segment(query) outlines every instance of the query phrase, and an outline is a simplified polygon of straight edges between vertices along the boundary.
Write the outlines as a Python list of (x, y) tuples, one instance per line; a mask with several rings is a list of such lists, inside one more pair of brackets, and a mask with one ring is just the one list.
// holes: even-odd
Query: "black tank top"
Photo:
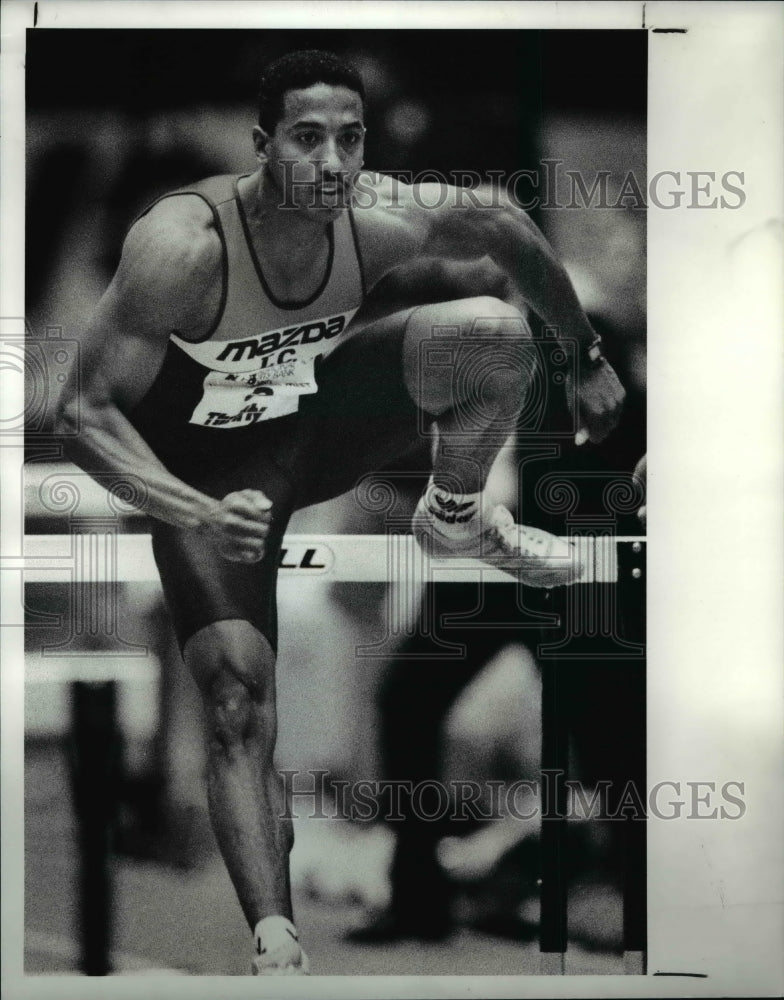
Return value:
[[(128, 417), (162, 460), (241, 453), (258, 441), (259, 429), (277, 430), (281, 419), (297, 413), (301, 397), (317, 391), (319, 363), (350, 336), (348, 328), (364, 297), (365, 287), (353, 215), (349, 208), (327, 227), (328, 259), (323, 278), (312, 295), (304, 302), (279, 301), (268, 287), (254, 250), (235, 176), (217, 176), (163, 196), (169, 198), (194, 194), (209, 204), (223, 251), (222, 290), (218, 312), (207, 335), (193, 343), (171, 334), (163, 365), (152, 387)], [(146, 215), (157, 201), (141, 214)]]

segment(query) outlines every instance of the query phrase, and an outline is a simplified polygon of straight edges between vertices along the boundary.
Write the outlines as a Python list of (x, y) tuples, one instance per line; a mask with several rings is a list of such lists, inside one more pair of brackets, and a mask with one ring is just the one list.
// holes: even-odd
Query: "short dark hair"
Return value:
[(364, 110), (365, 92), (362, 80), (358, 72), (351, 63), (331, 52), (318, 50), (304, 50), (291, 53), (277, 59), (267, 67), (261, 78), (258, 99), (258, 125), (270, 135), (283, 115), (285, 93), (293, 89), (305, 89), (317, 83), (323, 83), (344, 86), (360, 95)]

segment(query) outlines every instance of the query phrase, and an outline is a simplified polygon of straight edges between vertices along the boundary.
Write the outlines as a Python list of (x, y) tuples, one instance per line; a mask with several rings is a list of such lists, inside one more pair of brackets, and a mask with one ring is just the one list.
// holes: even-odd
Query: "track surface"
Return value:
[[(114, 955), (118, 972), (138, 974), (144, 970), (170, 970), (192, 975), (248, 975), (249, 936), (222, 863), (216, 858), (197, 871), (186, 873), (156, 864), (117, 860), (115, 875), (116, 898)], [(74, 915), (76, 856), (65, 763), (62, 753), (51, 749), (28, 749), (25, 770), (26, 805), (25, 884), (25, 969), (28, 974), (60, 974), (76, 972), (78, 956)], [(380, 947), (349, 945), (342, 935), (362, 918), (358, 908), (347, 905), (325, 905), (303, 897), (295, 900), (297, 922), (315, 975), (494, 975), (537, 974), (539, 965), (537, 942), (513, 942), (462, 929), (443, 944), (404, 943)], [(616, 974), (622, 971), (620, 955), (586, 950), (575, 945), (568, 952), (567, 971), (573, 974)], [(592, 892), (589, 905), (612, 909), (617, 903), (609, 893)]]

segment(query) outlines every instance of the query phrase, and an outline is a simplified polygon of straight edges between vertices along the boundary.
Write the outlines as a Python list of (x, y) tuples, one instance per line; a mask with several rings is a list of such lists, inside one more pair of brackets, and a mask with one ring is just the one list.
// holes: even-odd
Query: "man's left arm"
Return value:
[[(600, 338), (595, 333), (580, 303), (567, 272), (540, 231), (524, 211), (497, 192), (469, 192), (477, 199), (469, 200), (467, 192), (451, 189), (455, 197), (428, 215), (428, 252), (459, 259), (488, 256), (507, 274), (510, 284), (509, 300), (517, 303), (522, 299), (560, 338), (576, 341), (580, 361), (575, 396), (579, 412), (576, 443), (602, 441), (618, 423), (625, 396), (625, 392), (614, 370), (604, 357)], [(487, 204), (475, 204), (480, 199)]]

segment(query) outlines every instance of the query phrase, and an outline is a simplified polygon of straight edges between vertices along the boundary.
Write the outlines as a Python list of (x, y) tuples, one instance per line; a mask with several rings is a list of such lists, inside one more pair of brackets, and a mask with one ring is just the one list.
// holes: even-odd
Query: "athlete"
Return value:
[[(413, 188), (363, 170), (364, 86), (355, 69), (330, 53), (295, 52), (271, 64), (263, 77), (253, 138), (258, 168), (247, 176), (212, 178), (159, 199), (129, 229), (119, 266), (84, 335), (81, 371), (63, 395), (58, 424), (73, 460), (89, 473), (111, 474), (137, 487), (133, 503), (153, 518), (153, 549), (184, 659), (202, 694), (209, 726), (208, 802), (217, 840), (254, 938), (256, 974), (305, 974), (309, 966), (292, 921), (288, 860), (294, 837), (275, 763), (276, 576), (281, 540), (293, 510), (339, 495), (410, 448), (418, 435), (435, 434), (433, 474), (413, 520), (415, 535), (433, 553), (477, 555), (535, 587), (571, 584), (582, 572), (574, 548), (542, 531), (520, 525), (484, 494), (487, 473), (526, 400), (535, 354), (522, 310), (529, 307), (579, 349), (581, 375), (573, 384), (579, 440), (599, 441), (617, 424), (624, 393), (561, 265), (525, 213), (508, 201), (490, 208), (457, 199), (459, 192), (442, 184)], [(401, 266), (466, 266), (488, 275), (487, 293), (408, 309), (350, 326), (368, 291)]]

